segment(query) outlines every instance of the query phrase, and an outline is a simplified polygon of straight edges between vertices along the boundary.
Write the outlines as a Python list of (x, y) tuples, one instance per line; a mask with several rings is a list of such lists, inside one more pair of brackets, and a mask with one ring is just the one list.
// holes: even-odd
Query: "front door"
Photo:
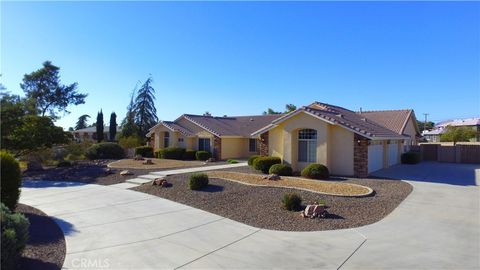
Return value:
[(208, 138), (199, 138), (198, 143), (198, 150), (201, 151), (206, 151), (211, 152), (210, 143), (210, 139)]

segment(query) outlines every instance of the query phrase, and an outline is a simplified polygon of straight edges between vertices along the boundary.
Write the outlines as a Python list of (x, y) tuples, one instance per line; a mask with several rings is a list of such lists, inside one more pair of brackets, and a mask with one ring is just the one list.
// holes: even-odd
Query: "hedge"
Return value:
[(154, 156), (153, 147), (147, 146), (140, 146), (135, 148), (135, 155), (141, 155), (143, 157), (149, 158), (153, 158)]
[(199, 160), (203, 161), (208, 160), (212, 156), (210, 152), (206, 151), (197, 151), (196, 154), (196, 159)]
[(284, 164), (275, 164), (271, 166), (269, 170), (269, 174), (276, 174), (282, 176), (291, 176), (293, 172), (292, 168), (288, 165)]
[(186, 160), (194, 160), (196, 159), (196, 155), (197, 151), (195, 150), (186, 150), (184, 154), (183, 155), (183, 159)]
[(1, 202), (5, 204), (9, 209), (15, 209), (20, 194), (21, 180), (21, 173), (19, 164), (17, 160), (13, 156), (6, 152), (0, 150), (1, 168)]
[(208, 185), (209, 181), (209, 180), (207, 175), (203, 173), (198, 173), (200, 174), (192, 174), (189, 178), (189, 188), (192, 190), (200, 190)]
[(314, 164), (316, 163), (312, 164), (311, 164), (304, 168), (301, 172), (301, 176), (306, 177), (304, 178), (319, 179), (328, 179), (329, 177), (329, 172), (328, 168), (324, 165), (320, 164)]
[(93, 145), (87, 149), (85, 155), (88, 159), (92, 160), (97, 159), (119, 159), (124, 158), (125, 154), (123, 149), (119, 144), (110, 142), (101, 142), (103, 143), (98, 143)]
[(257, 170), (259, 170), (266, 174), (269, 173), (269, 170), (272, 165), (281, 163), (281, 159), (278, 157), (259, 157), (255, 159), (253, 163), (253, 167)]
[(0, 205), (1, 219), (1, 269), (11, 270), (15, 269), (16, 262), (15, 264), (16, 259), (20, 256), (28, 240), (29, 234), (29, 227), (30, 225), (28, 219), (24, 215), (17, 213), (12, 213), (3, 203)]
[(401, 163), (404, 164), (416, 164), (420, 162), (421, 162), (422, 157), (420, 152), (406, 152), (401, 155)]

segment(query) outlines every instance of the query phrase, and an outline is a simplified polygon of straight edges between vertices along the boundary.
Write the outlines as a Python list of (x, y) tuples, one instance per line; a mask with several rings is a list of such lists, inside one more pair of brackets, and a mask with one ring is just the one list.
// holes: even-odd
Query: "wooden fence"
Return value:
[(429, 143), (427, 144), (421, 144), (420, 148), (422, 155), (424, 161), (434, 161), (456, 163), (480, 163), (480, 144), (459, 144), (453, 145), (437, 144), (433, 144)]

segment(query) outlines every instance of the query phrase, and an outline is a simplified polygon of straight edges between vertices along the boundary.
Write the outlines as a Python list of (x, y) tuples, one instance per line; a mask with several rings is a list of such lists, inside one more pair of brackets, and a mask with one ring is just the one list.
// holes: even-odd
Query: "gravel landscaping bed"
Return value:
[(346, 196), (365, 196), (371, 194), (373, 191), (369, 188), (361, 185), (337, 182), (313, 180), (297, 177), (289, 177), (283, 176), (278, 180), (274, 181), (263, 179), (263, 176), (258, 174), (244, 173), (228, 171), (214, 171), (206, 173), (210, 176), (209, 177), (241, 182), (242, 183), (253, 185), (292, 188), (311, 191), (329, 195)]
[[(154, 163), (150, 165), (145, 165), (142, 160), (124, 159), (112, 162), (113, 163), (108, 164), (108, 167), (113, 168), (117, 168), (140, 169), (169, 169), (180, 168), (193, 167), (206, 166), (205, 162), (201, 161), (186, 161), (180, 160), (164, 159), (148, 158)], [(218, 163), (215, 164), (218, 165)]]
[[(165, 178), (173, 185), (168, 188), (162, 188), (148, 184), (133, 188), (134, 190), (151, 194), (188, 205), (259, 228), (289, 231), (314, 231), (339, 229), (357, 227), (377, 222), (393, 211), (408, 195), (412, 190), (412, 186), (406, 182), (395, 180), (367, 179), (343, 179), (342, 183), (354, 183), (370, 187), (376, 192), (369, 196), (360, 198), (331, 196), (305, 191), (295, 190), (287, 188), (250, 186), (226, 180), (211, 178), (209, 187), (201, 191), (191, 191), (188, 187), (188, 174), (169, 176)], [(326, 201), (330, 215), (325, 219), (305, 219), (301, 217), (299, 212), (292, 212), (282, 209), (281, 199), (285, 192), (294, 192), (302, 196), (304, 203), (310, 203), (322, 199)], [(244, 171), (251, 170), (247, 167), (243, 167), (227, 170)]]
[[(112, 174), (106, 174), (104, 169), (107, 169), (107, 165), (115, 160), (99, 160), (95, 161), (83, 161), (77, 162), (73, 167), (47, 167), (41, 171), (26, 171), (22, 173), (22, 180), (35, 180), (58, 181), (67, 181), (106, 185), (121, 183), (128, 179), (134, 178), (140, 175), (144, 175), (152, 172), (156, 172), (164, 170), (169, 170), (175, 168), (153, 169), (127, 169), (133, 173), (133, 175), (123, 176), (119, 174), (119, 173), (126, 168), (112, 168)], [(227, 164), (224, 162), (213, 162), (202, 166), (209, 166)], [(143, 161), (135, 161), (140, 163)]]
[(19, 259), (16, 269), (28, 270), (47, 269), (61, 269), (64, 262), (66, 251), (65, 239), (62, 231), (55, 222), (51, 218), (41, 211), (28, 205), (18, 204), (16, 211), (24, 214), (30, 222), (29, 235), (29, 239), (21, 257)]

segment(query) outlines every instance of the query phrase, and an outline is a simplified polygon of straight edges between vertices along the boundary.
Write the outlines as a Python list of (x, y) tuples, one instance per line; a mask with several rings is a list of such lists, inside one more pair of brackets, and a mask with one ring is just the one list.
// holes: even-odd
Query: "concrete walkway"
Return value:
[[(64, 267), (70, 269), (243, 269), (443, 269), (480, 269), (479, 249), (479, 187), (426, 182), (424, 177), (422, 182), (409, 181), (414, 187), (414, 191), (394, 212), (378, 223), (354, 229), (317, 232), (286, 232), (258, 229), (200, 210), (174, 202), (138, 192), (107, 186), (44, 182), (25, 182), (20, 201), (38, 208), (56, 218), (66, 236), (67, 254)], [(401, 172), (407, 172), (413, 167), (397, 166), (392, 169), (398, 171), (396, 176), (401, 177)], [(473, 177), (480, 166), (469, 165), (461, 170), (471, 170)], [(442, 165), (426, 165), (430, 169), (442, 170)], [(389, 170), (377, 172), (379, 176), (391, 173)], [(455, 169), (451, 176), (456, 177)]]
[(126, 183), (117, 184), (116, 187), (123, 188), (129, 188), (150, 182), (154, 179), (171, 175), (190, 173), (207, 171), (232, 168), (248, 166), (247, 162), (241, 162), (234, 164), (229, 164), (206, 166), (196, 167), (177, 169), (160, 171), (156, 172), (151, 172), (146, 175), (141, 175), (137, 177), (132, 179), (126, 180)]

